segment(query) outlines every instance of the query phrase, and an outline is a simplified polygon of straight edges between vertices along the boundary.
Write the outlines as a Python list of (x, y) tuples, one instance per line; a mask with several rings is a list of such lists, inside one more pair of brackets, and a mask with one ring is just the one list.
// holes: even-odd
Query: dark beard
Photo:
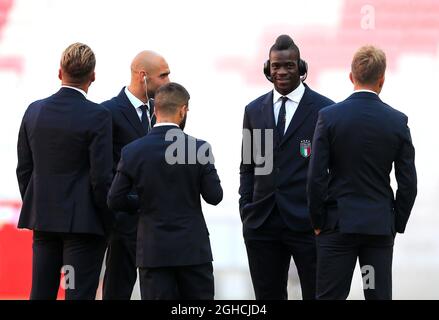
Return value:
[(187, 116), (187, 112), (184, 117), (180, 123), (179, 126), (182, 131), (184, 130), (186, 122)]

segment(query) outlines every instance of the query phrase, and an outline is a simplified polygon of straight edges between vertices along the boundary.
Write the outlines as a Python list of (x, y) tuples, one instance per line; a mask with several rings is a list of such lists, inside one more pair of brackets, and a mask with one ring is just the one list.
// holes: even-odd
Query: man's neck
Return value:
[(88, 93), (89, 84), (81, 84), (66, 82), (62, 81), (62, 84), (60, 85), (64, 86), (73, 87), (82, 90), (86, 93)]
[(167, 118), (157, 118), (156, 124), (157, 123), (170, 123), (174, 124), (178, 126), (179, 125), (175, 119)]
[(140, 88), (132, 84), (130, 84), (127, 88), (133, 95), (144, 103), (147, 103), (148, 100), (147, 99), (146, 94), (143, 88)]
[(376, 86), (372, 86), (358, 85), (354, 85), (354, 91), (372, 91), (379, 95), (380, 91)]

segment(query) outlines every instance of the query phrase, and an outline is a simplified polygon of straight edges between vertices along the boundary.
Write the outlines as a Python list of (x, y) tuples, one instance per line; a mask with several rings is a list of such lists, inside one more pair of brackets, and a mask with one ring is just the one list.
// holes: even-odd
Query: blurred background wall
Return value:
[[(82, 0), (0, 0), (0, 295), (0, 299), (26, 299), (29, 295), (31, 276), (31, 232), (15, 229), (21, 203), (15, 175), (17, 135), (21, 119), (28, 103), (55, 93), (60, 85), (57, 75), (61, 53), (72, 42), (80, 41), (90, 45), (97, 55), (96, 81), (90, 89), (88, 97), (97, 103), (115, 96), (129, 81), (131, 60), (140, 50), (151, 49), (162, 54), (168, 61), (171, 71), (171, 80), (183, 84), (191, 93), (191, 107), (186, 128), (189, 134), (205, 139), (212, 144), (218, 170), (225, 191), (223, 203), (216, 207), (204, 206), (213, 248), (217, 299), (254, 299), (252, 290), (238, 209), (239, 165), (243, 110), (247, 103), (272, 89), (262, 74), (262, 64), (268, 57), (268, 49), (279, 34), (290, 34), (301, 49), (301, 56), (309, 63), (309, 75), (306, 81), (311, 87), (336, 101), (342, 100), (352, 92), (352, 86), (348, 78), (352, 55), (360, 45), (375, 44), (387, 53), (388, 65), (385, 84), (381, 99), (407, 114), (415, 147), (419, 182), (418, 197), (405, 235), (397, 235), (394, 252), (394, 299), (439, 299), (439, 238), (436, 231), (439, 221), (439, 172), (438, 123), (439, 107), (436, 97), (439, 81), (439, 0), (329, 0), (214, 1)], [(289, 291), (291, 300), (301, 297), (295, 268), (292, 263)], [(349, 299), (362, 299), (361, 277), (357, 267)], [(132, 298), (140, 298), (136, 288)]]

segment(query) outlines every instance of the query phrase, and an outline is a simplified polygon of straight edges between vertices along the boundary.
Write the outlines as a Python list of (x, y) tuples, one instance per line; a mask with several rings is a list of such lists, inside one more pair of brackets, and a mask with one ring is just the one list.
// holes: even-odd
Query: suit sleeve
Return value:
[(330, 149), (328, 132), (322, 112), (320, 112), (314, 134), (312, 146), (312, 151), (308, 170), (307, 189), (308, 204), (310, 212), (311, 221), (314, 229), (320, 229), (324, 226), (326, 215), (325, 201), (327, 197), (328, 187), (328, 173), (330, 154)]
[(112, 149), (113, 155), (112, 160), (113, 158), (112, 166), (112, 170), (113, 176), (116, 172), (118, 161), (119, 158), (120, 160), (120, 149), (118, 153), (117, 148), (113, 147), (117, 133), (115, 129), (115, 116), (111, 108), (110, 107), (110, 102), (106, 101), (100, 104), (100, 105), (104, 108), (110, 112), (110, 116), (112, 124)]
[(19, 132), (17, 147), (17, 151), (18, 161), (16, 172), (21, 198), (23, 199), (27, 189), (33, 170), (33, 158), (31, 149), (29, 143), (25, 122), (25, 117), (23, 117)]
[(209, 154), (208, 156), (209, 160), (206, 164), (202, 164), (201, 183), (201, 194), (204, 200), (208, 203), (212, 205), (216, 205), (220, 203), (223, 197), (223, 192), (218, 174), (214, 165), (214, 159), (210, 144), (204, 143), (208, 145), (207, 149)]
[(110, 189), (108, 196), (107, 203), (110, 209), (114, 211), (135, 212), (139, 207), (139, 203), (138, 196), (131, 193), (133, 186), (133, 182), (131, 177), (129, 173), (127, 172), (123, 153), (120, 161), (119, 161), (116, 174)]
[(240, 212), (244, 206), (252, 201), (253, 195), (254, 178), (255, 166), (253, 161), (252, 152), (252, 130), (249, 119), (247, 109), (246, 109), (244, 113), (243, 128), (243, 133), (241, 154), (240, 173), (240, 181), (239, 193), (240, 195), (239, 204)]
[(111, 184), (112, 178), (112, 123), (110, 111), (102, 108), (96, 118), (95, 126), (89, 146), (90, 172), (90, 176), (93, 196), (96, 206), (104, 212), (108, 212), (108, 208), (106, 204), (107, 195)]
[(404, 132), (401, 146), (395, 161), (395, 175), (398, 186), (394, 206), (396, 222), (396, 231), (400, 233), (404, 233), (417, 193), (417, 177), (415, 165), (415, 152), (410, 133), (410, 130), (407, 125), (407, 117), (404, 124)]

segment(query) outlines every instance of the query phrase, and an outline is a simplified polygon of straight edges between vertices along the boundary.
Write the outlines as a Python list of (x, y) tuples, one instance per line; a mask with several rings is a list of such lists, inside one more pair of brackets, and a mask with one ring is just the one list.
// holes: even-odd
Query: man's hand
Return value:
[(322, 229), (314, 229), (314, 232), (317, 237), (320, 233), (322, 231), (320, 230)]

